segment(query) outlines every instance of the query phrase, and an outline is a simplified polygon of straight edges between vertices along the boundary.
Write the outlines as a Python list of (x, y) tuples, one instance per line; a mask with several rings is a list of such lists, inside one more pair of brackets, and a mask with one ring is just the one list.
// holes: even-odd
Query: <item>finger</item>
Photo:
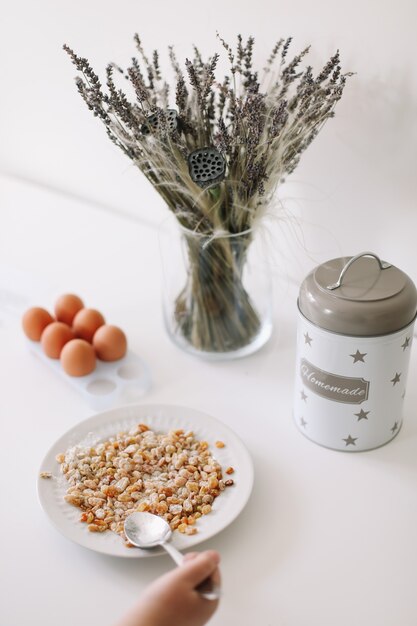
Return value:
[(200, 554), (197, 552), (189, 552), (191, 553), (186, 553), (184, 556), (184, 562), (190, 561), (191, 560), (197, 557)]
[(220, 555), (214, 551), (207, 551), (202, 553), (201, 553), (183, 564), (183, 565), (179, 570), (181, 573), (181, 578), (194, 587), (213, 574), (217, 568), (220, 561)]
[(221, 578), (220, 569), (217, 567), (211, 575), (211, 577), (210, 575), (212, 581), (215, 586), (220, 587), (221, 585)]

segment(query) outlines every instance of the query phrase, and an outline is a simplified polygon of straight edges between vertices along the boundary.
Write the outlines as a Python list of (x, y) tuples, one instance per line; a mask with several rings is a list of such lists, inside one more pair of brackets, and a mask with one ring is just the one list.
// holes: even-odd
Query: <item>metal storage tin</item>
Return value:
[(334, 259), (315, 268), (302, 283), (298, 300), (299, 316), (297, 344), (294, 414), (296, 425), (303, 434), (318, 444), (338, 450), (359, 451), (375, 448), (389, 442), (399, 431), (402, 424), (402, 413), (417, 304), (417, 290), (412, 280), (401, 270), (381, 260), (372, 252), (365, 252), (352, 257)]

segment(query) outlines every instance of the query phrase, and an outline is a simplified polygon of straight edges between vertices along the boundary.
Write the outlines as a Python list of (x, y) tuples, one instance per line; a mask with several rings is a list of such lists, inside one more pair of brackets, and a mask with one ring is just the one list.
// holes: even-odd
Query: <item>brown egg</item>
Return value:
[(101, 313), (95, 309), (83, 308), (75, 316), (73, 323), (73, 329), (76, 336), (85, 340), (91, 343), (96, 330), (105, 323), (105, 320)]
[(46, 326), (55, 321), (47, 310), (39, 307), (33, 307), (26, 311), (22, 319), (23, 330), (28, 338), (34, 341), (40, 341), (42, 333)]
[(51, 358), (58, 359), (65, 344), (75, 337), (74, 332), (69, 326), (61, 322), (53, 322), (46, 327), (41, 336), (41, 343), (44, 353)]
[(77, 295), (71, 294), (64, 294), (57, 299), (55, 306), (55, 311), (56, 319), (67, 324), (71, 326), (76, 313), (84, 307), (84, 303)]
[(96, 368), (96, 358), (94, 349), (92, 345), (83, 339), (73, 339), (66, 344), (62, 350), (60, 359), (62, 367), (68, 375), (76, 377), (84, 376), (91, 373)]
[(98, 358), (104, 361), (114, 361), (120, 359), (125, 356), (127, 348), (127, 340), (123, 331), (116, 326), (106, 324), (99, 328), (94, 335), (93, 340), (93, 345)]

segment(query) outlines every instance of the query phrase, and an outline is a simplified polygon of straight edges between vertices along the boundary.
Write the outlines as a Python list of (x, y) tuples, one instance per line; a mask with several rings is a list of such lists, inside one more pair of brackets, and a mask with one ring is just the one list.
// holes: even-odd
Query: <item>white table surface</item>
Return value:
[(196, 360), (171, 344), (163, 327), (160, 299), (161, 277), (156, 229), (152, 227), (3, 176), (0, 180), (0, 406), (1, 466), (0, 567), (2, 572), (0, 622), (3, 626), (112, 625), (148, 583), (174, 565), (168, 557), (140, 560), (105, 557), (72, 544), (50, 525), (37, 500), (36, 483), (39, 465), (48, 448), (62, 433), (93, 412), (81, 396), (27, 351), (20, 327), (20, 312), (34, 303), (51, 308), (56, 295), (70, 291), (81, 294), (87, 305), (103, 310), (108, 320), (125, 328), (131, 348), (145, 359), (152, 370), (154, 385), (142, 402), (178, 404), (200, 409), (224, 421), (242, 437), (253, 459), (255, 470), (254, 492), (245, 510), (231, 526), (200, 547), (220, 550), (225, 594), (211, 625), (225, 626), (414, 626), (417, 622), (417, 492), (416, 353), (412, 357), (403, 429), (390, 444), (372, 452), (349, 454), (323, 449), (304, 438), (294, 427), (291, 416), (296, 320), (295, 310), (296, 290), (277, 277), (275, 283), (275, 334), (259, 353), (236, 362), (212, 363)]

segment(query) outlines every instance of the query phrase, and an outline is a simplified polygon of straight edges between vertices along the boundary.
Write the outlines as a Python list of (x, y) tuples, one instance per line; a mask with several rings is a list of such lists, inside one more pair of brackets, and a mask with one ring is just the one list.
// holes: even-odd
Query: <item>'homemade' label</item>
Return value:
[(318, 395), (337, 402), (349, 404), (360, 404), (368, 399), (370, 382), (360, 378), (341, 376), (327, 372), (313, 365), (303, 358), (301, 360), (300, 371), (303, 384), (309, 389)]

